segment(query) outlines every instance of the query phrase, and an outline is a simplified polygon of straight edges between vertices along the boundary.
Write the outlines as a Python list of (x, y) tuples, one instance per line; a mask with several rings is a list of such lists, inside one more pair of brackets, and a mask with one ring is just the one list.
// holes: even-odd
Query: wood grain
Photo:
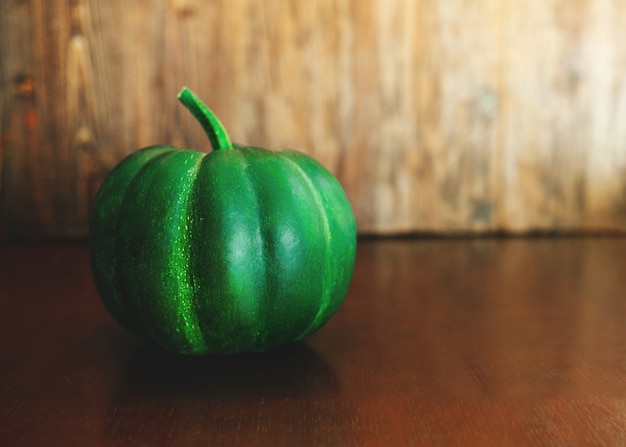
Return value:
[(93, 196), (105, 176), (124, 155), (146, 145), (165, 143), (209, 149), (201, 129), (175, 99), (183, 84), (195, 90), (223, 120), (233, 140), (262, 146), (298, 148), (317, 158), (341, 180), (353, 205), (361, 233), (435, 232), (626, 231), (626, 41), (621, 37), (626, 23), (626, 5), (623, 0), (560, 0), (517, 2), (487, 0), (479, 2), (386, 0), (236, 1), (165, 0), (125, 2), (121, 0), (11, 0), (0, 4), (0, 239), (84, 237)]
[(330, 322), (303, 343), (264, 354), (229, 357), (179, 357), (156, 350), (127, 334), (109, 317), (97, 297), (90, 274), (86, 245), (0, 246), (0, 445), (13, 447), (38, 445), (143, 446), (389, 446), (564, 446), (623, 445), (626, 441), (626, 304), (623, 291), (626, 239), (600, 238), (361, 240), (353, 280), (344, 305)]

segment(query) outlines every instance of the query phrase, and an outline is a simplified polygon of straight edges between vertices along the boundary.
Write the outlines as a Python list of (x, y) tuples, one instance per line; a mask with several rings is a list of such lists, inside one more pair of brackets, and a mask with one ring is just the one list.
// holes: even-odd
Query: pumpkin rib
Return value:
[(315, 209), (314, 198), (298, 176), (294, 175), (292, 166), (274, 153), (249, 147), (246, 151), (251, 163), (250, 175), (258, 196), (260, 216), (263, 231), (262, 236), (266, 249), (264, 261), (267, 266), (267, 291), (261, 317), (266, 327), (282, 327), (282, 332), (269, 331), (270, 336), (266, 341), (265, 345), (272, 347), (288, 343), (308, 325), (316, 313), (321, 289), (316, 280), (323, 265), (323, 256), (315, 250), (311, 250), (319, 227), (323, 226)]
[[(176, 168), (176, 161), (187, 159), (191, 153), (202, 154), (195, 151), (172, 150), (151, 159), (139, 170), (127, 187), (124, 199), (120, 205), (115, 228), (118, 264), (116, 279), (119, 288), (126, 292), (126, 308), (129, 318), (144, 335), (154, 340), (167, 349), (176, 349), (171, 341), (181, 336), (167, 332), (173, 326), (173, 319), (181, 317), (175, 301), (167, 294), (177, 294), (178, 290), (177, 284), (180, 264), (174, 261), (172, 254), (179, 238), (180, 222), (175, 222), (175, 210), (172, 204), (178, 203), (178, 178), (187, 175)], [(169, 197), (173, 202), (167, 204), (167, 198), (159, 188), (170, 184)], [(164, 175), (166, 171), (177, 172), (174, 179)], [(166, 221), (167, 215), (163, 210), (171, 212), (170, 221)], [(154, 273), (159, 275), (155, 278), (150, 278)]]
[[(133, 181), (138, 173), (144, 168), (146, 163), (177, 149), (166, 146), (149, 146), (128, 156), (108, 175), (95, 200), (90, 232), (90, 243), (92, 247), (92, 261), (95, 281), (103, 299), (103, 303), (112, 316), (124, 327), (134, 333), (137, 332), (132, 320), (126, 312), (126, 307), (122, 304), (123, 298), (117, 286), (117, 267), (118, 255), (116, 251), (115, 234), (120, 207), (124, 200), (128, 187)], [(135, 163), (139, 163), (137, 167), (120, 179), (116, 179)], [(115, 201), (110, 207), (103, 206), (102, 202)], [(119, 199), (115, 200), (115, 192), (121, 189), (122, 193), (118, 195)], [(147, 154), (152, 156), (144, 160), (140, 160)], [(126, 184), (122, 188), (118, 188), (121, 181)], [(105, 215), (108, 211), (113, 215)], [(115, 191), (111, 188), (116, 185)]]
[[(261, 323), (262, 319), (249, 317), (259, 315), (266, 308), (267, 304), (264, 299), (270, 286), (268, 283), (268, 269), (265, 260), (268, 255), (268, 248), (265, 242), (266, 240), (263, 225), (263, 219), (262, 215), (263, 205), (261, 198), (259, 194), (258, 185), (254, 182), (251, 174), (254, 170), (254, 166), (251, 162), (248, 151), (241, 150), (235, 153), (240, 158), (244, 165), (240, 173), (242, 181), (245, 183), (246, 191), (250, 196), (251, 201), (254, 205), (251, 213), (254, 218), (254, 226), (255, 230), (253, 239), (256, 243), (258, 251), (248, 253), (247, 260), (243, 261), (241, 267), (246, 270), (250, 269), (252, 264), (256, 264), (260, 271), (257, 276), (263, 281), (263, 293), (260, 293), (252, 299), (244, 300), (253, 305), (247, 306), (246, 313), (249, 321), (247, 323), (251, 332), (249, 339), (251, 350), (257, 350), (257, 347), (265, 344), (269, 335), (270, 335), (266, 325)], [(250, 291), (245, 291), (244, 294), (249, 295)], [(241, 304), (241, 299), (237, 301)], [(252, 322), (252, 326), (248, 323)]]
[[(200, 320), (201, 329), (211, 352), (225, 354), (237, 350), (242, 343), (259, 344), (259, 330), (250, 325), (255, 321), (265, 290), (265, 266), (263, 262), (263, 245), (260, 233), (259, 205), (254, 186), (247, 175), (248, 160), (238, 151), (214, 151), (206, 156), (200, 171), (195, 189), (194, 217), (191, 232), (197, 256), (192, 259), (192, 270), (198, 273), (198, 298), (195, 304), (196, 312), (202, 316)], [(211, 272), (201, 274), (202, 270)]]
[(117, 207), (114, 218), (112, 216), (112, 230), (114, 243), (112, 248), (113, 254), (112, 259), (114, 263), (113, 268), (113, 276), (112, 280), (115, 288), (118, 293), (118, 304), (124, 300), (125, 306), (119, 306), (119, 308), (124, 314), (125, 319), (131, 322), (133, 331), (145, 337), (147, 337), (138, 321), (138, 316), (132, 311), (132, 307), (127, 304), (133, 300), (125, 297), (123, 292), (119, 289), (119, 282), (120, 272), (119, 261), (121, 258), (119, 242), (121, 238), (118, 237), (118, 229), (120, 225), (120, 216), (123, 205), (129, 195), (129, 191), (132, 185), (137, 182), (141, 175), (148, 167), (152, 163), (162, 157), (176, 150), (175, 148), (169, 149), (150, 158), (144, 161), (136, 172), (132, 176), (123, 191), (122, 196)]
[(200, 302), (204, 299), (207, 292), (202, 290), (201, 286), (202, 280), (202, 273), (199, 267), (202, 263), (194, 249), (198, 245), (197, 236), (202, 234), (197, 229), (198, 222), (202, 221), (204, 217), (198, 208), (199, 196), (198, 189), (203, 179), (202, 172), (206, 163), (210, 163), (212, 153), (210, 152), (205, 154), (201, 159), (191, 187), (187, 205), (188, 209), (187, 219), (188, 223), (188, 234), (189, 238), (188, 249), (188, 263), (187, 268), (193, 291), (194, 297), (190, 311), (194, 315), (197, 322), (198, 335), (199, 335), (203, 349), (194, 348), (193, 352), (187, 352), (194, 354), (202, 354), (210, 350), (207, 332), (203, 322), (206, 318), (201, 309)]
[[(330, 233), (330, 226), (323, 199), (307, 173), (301, 168), (299, 164), (290, 157), (291, 152), (285, 151), (280, 154), (284, 160), (291, 164), (309, 190), (315, 201), (318, 210), (322, 216), (324, 231), (324, 260), (328, 259), (331, 234)], [(324, 274), (322, 281), (322, 295), (318, 309), (316, 314), (304, 331), (302, 331), (295, 339), (302, 340), (320, 325), (320, 320), (324, 315), (330, 303), (331, 296), (328, 283), (327, 262), (325, 262)]]
[(338, 180), (317, 161), (299, 152), (292, 151), (293, 160), (297, 161), (308, 176), (317, 193), (322, 197), (326, 215), (329, 221), (330, 233), (327, 271), (330, 297), (324, 314), (320, 318), (320, 324), (331, 318), (346, 298), (353, 270), (356, 245), (356, 223), (348, 200)]
[(181, 271), (185, 273), (178, 278), (185, 285), (179, 284), (179, 298), (176, 300), (179, 306), (179, 314), (184, 322), (183, 326), (186, 330), (182, 332), (190, 351), (180, 350), (184, 353), (190, 353), (203, 352), (207, 350), (207, 345), (200, 327), (198, 314), (194, 310), (194, 304), (197, 294), (195, 282), (191, 265), (193, 253), (191, 251), (190, 216), (193, 211), (191, 206), (198, 176), (202, 162), (206, 158), (206, 154), (202, 154), (196, 161), (193, 167), (188, 172), (185, 195), (185, 204), (181, 207), (179, 237), (176, 239), (178, 243), (178, 251), (172, 250), (172, 254), (179, 253), (181, 258)]

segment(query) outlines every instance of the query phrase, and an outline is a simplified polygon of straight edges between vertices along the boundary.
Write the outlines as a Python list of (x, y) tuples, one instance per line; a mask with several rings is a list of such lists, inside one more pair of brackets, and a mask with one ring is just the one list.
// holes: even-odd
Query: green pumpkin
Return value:
[(184, 89), (178, 97), (203, 125), (214, 150), (208, 153), (168, 146), (152, 146), (129, 155), (112, 171), (99, 190), (94, 205), (90, 229), (91, 262), (96, 286), (106, 308), (122, 326), (168, 350), (186, 354), (225, 354), (266, 350), (304, 339), (329, 320), (344, 300), (352, 274), (356, 247), (356, 225), (350, 205), (338, 181), (318, 162), (298, 151), (276, 151), (232, 145), (220, 122), (189, 90)]

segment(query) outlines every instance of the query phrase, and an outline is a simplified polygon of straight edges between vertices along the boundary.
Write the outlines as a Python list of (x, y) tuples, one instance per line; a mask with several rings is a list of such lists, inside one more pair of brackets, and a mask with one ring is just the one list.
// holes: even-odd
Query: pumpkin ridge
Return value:
[(266, 264), (271, 267), (268, 277), (270, 288), (267, 295), (269, 299), (265, 319), (268, 327), (282, 327), (281, 333), (274, 331), (268, 345), (277, 346), (293, 340), (311, 325), (318, 313), (324, 294), (324, 284), (317, 279), (324, 276), (326, 252), (326, 243), (318, 241), (318, 234), (327, 233), (327, 225), (325, 217), (320, 213), (319, 198), (315, 196), (298, 171), (294, 171), (294, 165), (280, 151), (272, 152), (264, 151), (259, 153), (260, 159), (255, 165), (256, 184), (265, 186), (260, 190), (263, 216), (261, 218), (266, 228), (263, 239), (271, 250), (266, 259)]
[[(250, 159), (250, 152), (240, 150), (235, 152), (240, 158), (244, 164), (241, 173), (241, 178), (245, 183), (248, 191), (251, 195), (255, 210), (254, 216), (256, 220), (255, 225), (257, 232), (256, 236), (260, 251), (256, 260), (263, 270), (262, 277), (264, 281), (263, 288), (266, 292), (268, 287), (267, 278), (267, 265), (263, 262), (258, 261), (266, 258), (268, 251), (268, 247), (266, 247), (265, 242), (262, 214), (262, 206), (257, 188), (251, 177), (251, 172), (254, 168), (251, 167)], [(268, 336), (268, 332), (266, 327), (257, 321), (255, 327), (251, 328), (253, 331), (252, 344), (255, 346), (260, 346), (265, 344)], [(261, 312), (266, 306), (262, 299), (265, 294), (260, 292), (257, 299), (253, 301), (256, 307), (255, 312)]]
[[(312, 182), (307, 173), (293, 160), (288, 156), (289, 152), (283, 152), (280, 157), (293, 166), (296, 173), (298, 173), (310, 192), (322, 217), (324, 229), (324, 260), (328, 259), (330, 242), (331, 237), (330, 226), (324, 203), (319, 191)], [(329, 305), (331, 297), (328, 282), (327, 266), (325, 265), (322, 281), (322, 297), (320, 297), (320, 304), (317, 313), (303, 332), (296, 337), (297, 340), (301, 340), (307, 336), (320, 325), (320, 320), (325, 313)]]
[[(131, 185), (137, 181), (140, 176), (152, 162), (161, 158), (174, 151), (176, 149), (172, 148), (172, 149), (159, 154), (145, 161), (138, 170), (134, 173), (123, 192), (122, 197), (116, 210), (113, 219), (113, 234), (115, 235), (114, 240), (112, 261), (114, 262), (113, 279), (114, 284), (118, 284), (119, 273), (117, 260), (120, 258), (120, 253), (117, 234), (120, 222), (119, 221), (120, 211), (128, 195)], [(134, 328), (137, 325), (136, 316), (128, 314), (128, 306), (123, 306), (123, 308), (126, 312), (126, 318), (133, 323)], [(124, 301), (123, 295), (117, 287), (118, 293), (118, 307), (119, 305), (119, 301)]]
[[(190, 225), (194, 210), (192, 206), (194, 191), (201, 165), (205, 159), (207, 154), (203, 153), (196, 161), (194, 167), (188, 171), (185, 203), (179, 216), (180, 217), (181, 225), (177, 239), (178, 252), (182, 261), (182, 265), (181, 270), (185, 273), (179, 277), (180, 281), (185, 283), (179, 285), (179, 292), (182, 288), (187, 293), (178, 296), (177, 303), (179, 306), (179, 314), (184, 322), (185, 330), (181, 330), (190, 349), (190, 353), (202, 352), (206, 351), (207, 345), (203, 333), (200, 328), (198, 314), (194, 305), (197, 293), (197, 288), (193, 274), (192, 261)], [(184, 299), (184, 304), (180, 302)]]
[(204, 218), (198, 204), (198, 190), (201, 180), (201, 175), (204, 164), (210, 162), (209, 152), (204, 154), (200, 160), (189, 193), (188, 202), (187, 206), (189, 211), (187, 217), (189, 238), (188, 249), (188, 261), (187, 268), (194, 296), (192, 303), (192, 311), (197, 321), (198, 334), (204, 349), (203, 351), (197, 350), (194, 352), (200, 354), (209, 351), (209, 343), (207, 339), (207, 332), (203, 326), (202, 321), (202, 312), (200, 302), (204, 297), (199, 282), (201, 282), (200, 277), (199, 267), (202, 263), (197, 254), (193, 250), (196, 244), (197, 224)]
[[(127, 196), (127, 193), (131, 184), (136, 181), (138, 175), (152, 162), (176, 150), (174, 147), (160, 146), (151, 146), (143, 149), (143, 151), (153, 150), (163, 148), (165, 152), (160, 152), (144, 161), (136, 171), (132, 175), (127, 183), (111, 219), (110, 231), (111, 245), (111, 254), (110, 265), (111, 276), (109, 279), (112, 286), (112, 296), (110, 296), (111, 302), (106, 303), (115, 309), (112, 313), (117, 320), (121, 319), (120, 324), (132, 332), (136, 332), (134, 317), (128, 314), (128, 308), (121, 304), (124, 300), (123, 295), (117, 286), (117, 278), (119, 277), (118, 266), (119, 253), (117, 241), (117, 232), (120, 210)], [(138, 155), (142, 152), (140, 151), (126, 158), (128, 159)]]
[(255, 188), (249, 177), (249, 162), (246, 155), (239, 150), (212, 152), (206, 155), (195, 186), (196, 215), (192, 225), (192, 245), (197, 252), (192, 261), (192, 270), (198, 273), (198, 295), (194, 306), (200, 317), (200, 327), (210, 352), (225, 354), (233, 352), (243, 341), (248, 340), (248, 350), (262, 343), (264, 335), (257, 325), (251, 326), (249, 322), (254, 322), (261, 306), (265, 285), (258, 282), (265, 279), (265, 265), (261, 260), (263, 256), (263, 248), (260, 230), (259, 204)]
[[(146, 278), (141, 278), (140, 262), (147, 262), (148, 256), (142, 250), (155, 248), (149, 242), (141, 243), (140, 234), (134, 231), (126, 235), (130, 240), (124, 237), (124, 226), (138, 219), (145, 219), (144, 213), (149, 213), (148, 203), (160, 203), (155, 200), (159, 193), (160, 185), (157, 179), (163, 172), (164, 167), (157, 164), (170, 156), (174, 159), (186, 155), (184, 150), (174, 148), (148, 160), (137, 172), (127, 186), (116, 217), (115, 232), (115, 238), (118, 242), (115, 247), (115, 258), (124, 261), (116, 266), (116, 282), (122, 285), (122, 289), (128, 291), (125, 300), (128, 319), (133, 322), (138, 331), (148, 337), (158, 341), (162, 346), (170, 350), (174, 347), (167, 341), (173, 337), (168, 333), (171, 327), (170, 323), (160, 328), (151, 325), (151, 319), (146, 317), (146, 312), (149, 308), (152, 316), (159, 315), (165, 322), (169, 318), (159, 311), (163, 304), (163, 294), (154, 291), (156, 284), (152, 283), (146, 283)], [(132, 204), (132, 193), (137, 193), (140, 185), (145, 184), (150, 186), (144, 191), (148, 195), (138, 207), (132, 208), (128, 201)], [(162, 228), (164, 216), (158, 216), (157, 220), (149, 222), (144, 229), (154, 234), (155, 228)], [(162, 257), (159, 261), (163, 263), (173, 263), (171, 255), (166, 258)], [(172, 275), (172, 266), (168, 265), (162, 273)], [(122, 273), (129, 268), (133, 275), (139, 275), (137, 279), (128, 277), (128, 272)], [(153, 289), (154, 295), (148, 297), (147, 290)], [(147, 306), (149, 301), (157, 305)], [(137, 284), (142, 285), (140, 293)], [(146, 183), (150, 176), (152, 182)], [(194, 151), (186, 151), (187, 155)], [(139, 247), (143, 247), (138, 253)]]
[[(262, 183), (258, 181), (258, 176), (263, 173), (262, 165), (258, 162), (263, 160), (265, 151), (252, 147), (243, 148), (241, 154), (246, 164), (243, 174), (256, 203), (256, 217), (261, 250), (259, 256), (260, 264), (264, 266), (264, 288), (266, 293), (259, 296), (262, 298), (258, 306), (260, 315), (259, 316), (255, 336), (254, 346), (267, 346), (268, 340), (274, 335), (267, 329), (272, 327), (270, 316), (267, 311), (274, 307), (268, 301), (275, 297), (272, 292), (272, 286), (275, 279), (268, 259), (272, 259), (275, 255), (270, 242), (271, 235), (271, 229), (264, 224), (267, 220), (268, 213), (266, 203), (263, 199), (263, 190), (259, 188)], [(254, 161), (254, 163), (249, 162), (251, 157)]]

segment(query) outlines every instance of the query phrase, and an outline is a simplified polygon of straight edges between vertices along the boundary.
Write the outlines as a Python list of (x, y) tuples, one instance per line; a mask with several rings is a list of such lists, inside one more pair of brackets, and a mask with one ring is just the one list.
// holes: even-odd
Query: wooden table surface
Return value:
[(0, 446), (98, 446), (102, 445), (189, 446), (423, 446), (626, 445), (626, 238), (539, 238), (535, 239), (401, 239), (360, 241), (355, 271), (347, 301), (329, 323), (305, 342), (270, 353), (221, 358), (190, 358), (164, 353), (132, 338), (110, 318), (99, 301), (91, 278), (86, 245), (0, 246)]

